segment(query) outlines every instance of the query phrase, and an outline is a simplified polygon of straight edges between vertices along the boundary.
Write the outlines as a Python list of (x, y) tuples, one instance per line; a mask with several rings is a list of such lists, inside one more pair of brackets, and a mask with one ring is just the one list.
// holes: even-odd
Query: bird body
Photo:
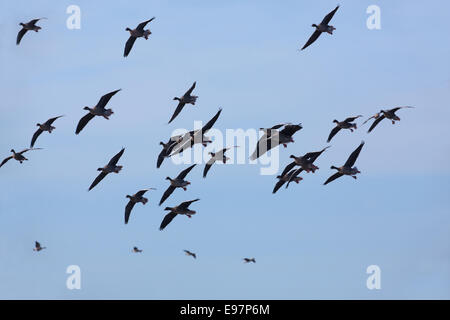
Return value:
[(355, 117), (349, 117), (347, 118), (343, 121), (333, 120), (333, 123), (337, 123), (336, 124), (335, 128), (333, 128), (328, 137), (327, 142), (330, 142), (333, 137), (342, 129), (348, 129), (352, 132), (357, 129), (357, 124), (352, 122), (358, 118), (363, 116), (359, 115)]
[(184, 94), (181, 98), (177, 97), (175, 97), (172, 99), (179, 102), (176, 109), (168, 123), (171, 123), (178, 115), (184, 107), (186, 104), (190, 104), (195, 105), (198, 96), (196, 96), (192, 95), (193, 90), (195, 89), (196, 83), (195, 81), (188, 91), (184, 93)]
[(34, 19), (26, 23), (22, 23), (18, 24), (23, 27), (22, 28), (19, 32), (16, 39), (16, 45), (19, 45), (23, 36), (24, 36), (27, 31), (33, 31), (37, 32), (42, 29), (41, 27), (36, 25), (36, 23), (40, 20), (45, 19), (47, 18), (37, 18), (39, 19)]
[(162, 230), (178, 215), (185, 215), (190, 218), (191, 218), (192, 215), (196, 214), (196, 211), (189, 209), (189, 205), (194, 202), (195, 202), (201, 199), (195, 199), (190, 201), (186, 201), (177, 206), (173, 207), (167, 207), (163, 210), (170, 211), (164, 218), (161, 224), (159, 229)]
[(334, 169), (338, 171), (333, 175), (327, 179), (327, 181), (323, 184), (325, 185), (344, 175), (346, 175), (350, 176), (355, 179), (357, 179), (356, 175), (360, 173), (360, 172), (356, 166), (354, 168), (354, 164), (360, 153), (364, 145), (364, 141), (362, 141), (360, 145), (355, 149), (349, 157), (344, 165), (339, 167), (333, 166), (331, 166), (331, 169)]
[(400, 121), (400, 118), (394, 113), (401, 109), (406, 108), (415, 108), (411, 106), (403, 106), (401, 107), (396, 107), (391, 109), (385, 110), (381, 110), (377, 113), (368, 119), (362, 124), (364, 124), (370, 120), (371, 119), (375, 119), (368, 131), (369, 134), (384, 118), (391, 120), (392, 124), (395, 124), (395, 121)]
[(46, 249), (46, 247), (42, 247), (40, 243), (37, 241), (35, 241), (35, 248), (33, 248), (33, 252), (34, 251), (38, 252), (44, 249)]
[(253, 262), (251, 263), (256, 263), (256, 262), (255, 258), (244, 258), (243, 261), (244, 259), (244, 263), (248, 263)]
[(167, 178), (165, 179), (170, 181), (170, 185), (166, 190), (161, 198), (159, 205), (161, 205), (173, 192), (176, 188), (181, 188), (185, 191), (187, 190), (186, 186), (190, 185), (190, 182), (185, 180), (185, 178), (190, 171), (197, 165), (195, 164), (182, 171), (181, 171), (177, 177), (173, 179), (169, 177), (165, 177)]
[(114, 156), (108, 163), (108, 164), (101, 168), (98, 168), (97, 171), (101, 171), (102, 172), (98, 175), (89, 188), (88, 191), (92, 190), (104, 177), (110, 173), (119, 173), (123, 167), (123, 166), (117, 164), (120, 158), (123, 154), (126, 148), (122, 148), (121, 151)]
[(139, 248), (135, 246), (134, 248), (133, 246), (133, 252), (136, 253), (140, 253), (144, 251), (141, 249), (137, 249)]
[(337, 29), (333, 26), (329, 24), (334, 15), (340, 6), (338, 5), (335, 9), (326, 15), (319, 25), (315, 24), (311, 24), (313, 25), (311, 26), (315, 28), (315, 30), (306, 43), (301, 49), (302, 51), (316, 41), (321, 34), (325, 32), (329, 34), (333, 34), (333, 31)]
[(192, 252), (191, 252), (188, 250), (183, 250), (187, 256), (192, 256), (195, 260), (196, 258), (196, 254)]
[(151, 33), (150, 29), (148, 29), (144, 30), (144, 28), (147, 24), (155, 19), (155, 17), (152, 18), (139, 24), (135, 29), (131, 29), (127, 27), (125, 30), (129, 32), (130, 36), (125, 45), (124, 52), (124, 57), (128, 56), (133, 46), (136, 39), (141, 37), (147, 40)]
[(46, 131), (50, 133), (52, 133), (52, 132), (55, 128), (56, 127), (52, 126), (53, 122), (63, 116), (59, 116), (52, 118), (48, 119), (45, 123), (42, 124), (38, 123), (35, 125), (39, 127), (39, 128), (34, 134), (31, 141), (30, 147), (33, 148), (37, 138), (39, 137), (41, 133)]
[(39, 150), (42, 148), (28, 148), (18, 152), (17, 152), (13, 149), (12, 149), (9, 151), (13, 154), (12, 155), (6, 158), (0, 163), (0, 167), (1, 167), (7, 162), (12, 159), (13, 159), (17, 161), (22, 164), (23, 162), (29, 160), (22, 154), (24, 153), (31, 150)]

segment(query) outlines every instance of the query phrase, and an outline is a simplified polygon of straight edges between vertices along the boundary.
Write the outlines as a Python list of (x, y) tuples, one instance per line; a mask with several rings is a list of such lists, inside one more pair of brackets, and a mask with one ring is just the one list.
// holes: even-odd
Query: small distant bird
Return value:
[[(304, 178), (296, 176), (302, 171), (298, 169), (294, 169), (283, 175), (279, 175), (276, 177), (279, 181), (276, 184), (272, 192), (274, 194), (287, 182), (291, 181), (291, 179), (298, 184)], [(296, 175), (294, 178), (293, 175), (296, 174)]]
[(124, 52), (124, 57), (127, 57), (131, 50), (133, 46), (136, 39), (142, 37), (148, 40), (148, 38), (151, 33), (150, 29), (144, 30), (144, 28), (147, 24), (155, 19), (155, 17), (154, 17), (149, 20), (145, 21), (141, 23), (134, 29), (133, 30), (127, 27), (125, 30), (129, 32), (130, 36), (125, 45)]
[(210, 160), (206, 163), (203, 173), (203, 178), (206, 178), (208, 172), (212, 165), (217, 161), (223, 162), (224, 164), (229, 160), (231, 159), (226, 156), (225, 157), (225, 152), (231, 149), (231, 147), (227, 148), (225, 148), (215, 153), (214, 152), (210, 152), (207, 154), (211, 155), (211, 156)]
[(39, 26), (34, 25), (40, 20), (45, 19), (47, 18), (37, 18), (39, 19), (34, 19), (30, 21), (27, 23), (22, 23), (18, 24), (23, 27), (22, 28), (19, 32), (17, 36), (16, 43), (16, 45), (19, 45), (22, 38), (28, 30), (29, 31), (33, 31), (37, 32), (42, 28)]
[(357, 167), (353, 167), (354, 164), (360, 153), (362, 148), (364, 145), (364, 141), (362, 141), (358, 148), (353, 151), (344, 165), (344, 166), (339, 167), (331, 166), (331, 170), (332, 169), (339, 171), (330, 177), (328, 179), (324, 184), (325, 185), (344, 175), (348, 175), (355, 179), (357, 179), (356, 174), (359, 174), (360, 172)]
[(165, 177), (167, 178), (165, 179), (170, 181), (170, 186), (167, 188), (162, 197), (159, 204), (160, 205), (171, 195), (176, 188), (182, 188), (185, 192), (187, 189), (187, 185), (191, 185), (189, 181), (184, 180), (187, 175), (196, 165), (197, 164), (194, 164), (179, 173), (179, 174), (175, 179), (169, 178), (171, 177)]
[(39, 127), (39, 128), (34, 134), (31, 141), (30, 147), (33, 148), (37, 138), (39, 137), (42, 132), (46, 131), (50, 133), (52, 133), (52, 132), (55, 128), (52, 124), (55, 120), (64, 116), (58, 116), (53, 118), (48, 119), (45, 123), (42, 124), (38, 123), (35, 125)]
[(174, 113), (168, 123), (170, 123), (174, 120), (184, 107), (186, 104), (190, 104), (195, 105), (196, 99), (197, 101), (198, 96), (195, 96), (191, 95), (196, 85), (196, 82), (194, 82), (190, 89), (180, 98), (178, 97), (174, 97), (173, 100), (178, 100), (179, 102), (177, 107)]
[(316, 29), (301, 50), (303, 50), (309, 46), (317, 40), (320, 35), (324, 32), (326, 32), (333, 35), (333, 31), (337, 29), (336, 28), (330, 25), (328, 25), (331, 20), (338, 9), (339, 5), (334, 9), (334, 10), (327, 14), (319, 25), (313, 24), (312, 23), (312, 27), (316, 28)]
[(127, 224), (132, 210), (135, 204), (141, 202), (144, 206), (148, 201), (148, 199), (142, 196), (149, 190), (157, 190), (154, 188), (150, 188), (148, 189), (141, 190), (136, 193), (137, 194), (131, 195), (126, 195), (126, 198), (129, 198), (129, 201), (125, 209), (125, 224)]
[(140, 253), (144, 251), (140, 249), (137, 248), (139, 247), (134, 246), (133, 249), (134, 254), (135, 253)]
[(37, 251), (38, 252), (44, 249), (46, 249), (46, 247), (42, 247), (40, 243), (37, 241), (35, 241), (35, 248), (33, 248), (33, 251)]
[(369, 134), (382, 120), (386, 118), (392, 121), (392, 124), (395, 124), (395, 121), (400, 121), (400, 118), (394, 113), (397, 111), (403, 108), (415, 108), (411, 106), (404, 106), (400, 107), (397, 107), (392, 109), (386, 110), (379, 110), (381, 111), (368, 119), (362, 124), (364, 124), (370, 120), (371, 119), (375, 119), (368, 131)]
[(160, 167), (165, 158), (169, 157), (170, 154), (175, 146), (182, 141), (183, 137), (183, 135), (179, 135), (171, 137), (167, 143), (165, 143), (161, 141), (159, 144), (163, 146), (163, 148), (158, 156), (157, 163), (157, 168), (161, 168)]
[(122, 148), (120, 152), (115, 155), (109, 162), (107, 165), (102, 168), (98, 168), (97, 171), (101, 171), (102, 172), (98, 175), (89, 188), (88, 192), (89, 191), (95, 187), (98, 183), (110, 173), (119, 173), (123, 166), (118, 166), (117, 163), (122, 155), (123, 155), (125, 148)]
[(256, 262), (255, 258), (244, 258), (243, 261), (244, 259), (244, 263), (250, 263), (251, 262), (256, 263)]
[(101, 116), (108, 120), (110, 116), (114, 113), (111, 109), (105, 109), (105, 107), (109, 101), (115, 94), (122, 89), (118, 89), (102, 96), (97, 105), (93, 108), (86, 106), (82, 109), (89, 111), (89, 113), (82, 117), (79, 122), (76, 129), (76, 134), (79, 134), (83, 128), (87, 125), (87, 123), (91, 120), (96, 116)]
[(187, 256), (192, 256), (195, 260), (196, 258), (196, 254), (192, 252), (191, 252), (188, 250), (184, 250), (184, 251)]
[(160, 226), (159, 230), (163, 230), (177, 215), (185, 215), (190, 218), (193, 215), (197, 212), (188, 208), (190, 204), (199, 200), (201, 199), (194, 199), (194, 200), (182, 202), (182, 203), (175, 207), (166, 207), (164, 210), (170, 211), (164, 218)]
[(22, 164), (23, 162), (28, 160), (27, 158), (23, 156), (23, 152), (24, 153), (31, 150), (39, 150), (42, 148), (28, 148), (16, 153), (14, 149), (9, 150), (14, 154), (6, 158), (1, 162), (0, 167), (1, 167), (7, 162), (11, 159), (14, 159), (18, 161)]
[[(292, 136), (298, 131), (303, 128), (301, 124), (281, 124), (273, 127), (269, 129), (260, 128), (265, 134), (259, 139), (255, 150), (250, 157), (251, 160), (255, 160), (265, 153), (278, 145), (282, 145), (286, 148), (288, 143), (293, 143), (294, 141)], [(277, 130), (282, 127), (284, 127), (282, 130)]]
[(336, 123), (336, 127), (332, 129), (327, 140), (328, 144), (334, 136), (342, 129), (349, 129), (353, 133), (353, 129), (357, 130), (357, 126), (356, 123), (351, 123), (357, 119), (358, 118), (363, 116), (359, 115), (355, 117), (349, 117), (347, 118), (343, 121), (333, 120), (333, 123)]

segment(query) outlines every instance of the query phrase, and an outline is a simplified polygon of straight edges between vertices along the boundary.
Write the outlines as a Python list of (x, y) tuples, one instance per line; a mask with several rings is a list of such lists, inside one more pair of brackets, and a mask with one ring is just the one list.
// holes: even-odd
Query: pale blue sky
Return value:
[[(311, 23), (318, 23), (337, 3), (327, 0), (318, 2), (294, 1), (146, 1), (22, 1), (2, 1), (0, 11), (0, 84), (2, 95), (0, 127), (0, 159), (10, 155), (9, 150), (28, 147), (36, 123), (64, 113), (52, 134), (43, 133), (35, 145), (45, 149), (26, 154), (30, 160), (22, 165), (12, 160), (0, 169), (0, 298), (77, 299), (111, 298), (126, 299), (271, 299), (328, 298), (335, 299), (450, 298), (449, 108), (450, 88), (449, 2), (445, 1), (338, 1), (342, 5), (331, 22), (337, 28), (333, 37), (325, 34), (303, 52), (298, 51), (312, 33)], [(383, 106), (412, 105), (417, 108), (398, 111), (401, 121), (394, 126), (385, 120), (370, 134), (366, 134), (367, 125), (353, 133), (341, 132), (332, 140), (332, 147), (316, 162), (320, 169), (314, 174), (303, 174), (304, 181), (272, 196), (275, 176), (261, 176), (257, 165), (213, 166), (206, 180), (201, 177), (203, 165), (190, 172), (188, 192), (178, 190), (164, 203), (170, 205), (200, 197), (191, 207), (199, 213), (191, 219), (179, 216), (162, 232), (157, 229), (165, 213), (157, 204), (167, 185), (166, 176), (174, 176), (185, 167), (166, 162), (157, 170), (158, 141), (166, 140), (175, 128), (192, 128), (194, 120), (207, 120), (222, 106), (223, 111), (215, 126), (219, 129), (268, 127), (281, 122), (303, 123), (304, 128), (294, 136), (296, 143), (280, 150), (281, 164), (287, 164), (290, 156), (324, 148), (333, 120), (359, 114), (369, 117)], [(110, 121), (95, 119), (77, 136), (73, 133), (85, 105), (94, 105), (102, 94), (123, 88), (108, 104), (115, 112)], [(342, 165), (361, 140), (367, 141), (356, 164), (362, 172), (357, 181), (345, 177), (323, 187), (332, 165)], [(128, 58), (121, 57), (128, 34), (124, 30), (154, 16), (149, 41), (138, 39)], [(119, 175), (110, 175), (88, 194), (87, 190), (97, 172), (123, 146), (127, 148), (120, 162), (125, 167)], [(172, 98), (183, 93), (196, 80), (199, 99), (195, 107), (188, 106), (171, 125), (166, 124), (176, 105)], [(147, 192), (149, 203), (135, 205), (129, 225), (122, 224), (127, 195), (149, 186), (159, 190)], [(41, 32), (26, 34), (19, 47), (14, 44), (20, 23), (44, 16)], [(80, 265), (83, 289), (70, 291), (65, 287), (67, 265)], [(366, 267), (372, 264), (380, 265), (382, 290), (372, 292), (366, 288)], [(81, 30), (66, 29), (66, 8), (73, 3), (81, 6)], [(366, 8), (373, 3), (381, 7), (381, 30), (366, 29)], [(37, 254), (32, 251), (35, 239), (49, 248)], [(183, 248), (198, 253), (197, 261), (183, 255)], [(241, 258), (255, 256), (257, 264), (244, 265)], [(145, 251), (138, 255), (130, 253), (134, 244)]]

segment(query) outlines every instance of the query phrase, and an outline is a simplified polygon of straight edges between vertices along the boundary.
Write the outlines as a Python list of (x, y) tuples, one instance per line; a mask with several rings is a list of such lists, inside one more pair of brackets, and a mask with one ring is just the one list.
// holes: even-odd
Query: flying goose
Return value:
[(42, 28), (39, 26), (34, 25), (40, 20), (45, 19), (47, 18), (37, 18), (39, 19), (34, 19), (30, 21), (27, 23), (22, 23), (22, 22), (18, 25), (22, 26), (22, 28), (18, 33), (16, 41), (16, 45), (19, 45), (22, 38), (28, 30), (29, 31), (33, 31), (37, 32)]
[(134, 29), (133, 30), (127, 27), (125, 30), (130, 32), (130, 36), (125, 45), (124, 52), (124, 57), (127, 57), (131, 50), (133, 46), (136, 39), (142, 37), (148, 40), (148, 38), (151, 33), (150, 29), (144, 30), (144, 28), (147, 24), (148, 23), (155, 19), (155, 17), (154, 17), (149, 20), (145, 21), (141, 23)]
[[(208, 154), (212, 156), (206, 164), (203, 173), (203, 178), (206, 178), (208, 172), (211, 167), (216, 161), (220, 161), (224, 163), (224, 164), (229, 160), (231, 159), (226, 156), (225, 157), (225, 152), (231, 149), (231, 147), (227, 147), (229, 148), (225, 148), (217, 152), (209, 152)], [(233, 146), (236, 147), (238, 146)]]
[(120, 152), (115, 155), (108, 163), (107, 165), (102, 168), (98, 168), (97, 171), (101, 171), (101, 172), (95, 179), (91, 185), (88, 190), (89, 191), (95, 187), (102, 179), (106, 177), (106, 175), (113, 172), (115, 173), (119, 173), (123, 167), (124, 166), (118, 166), (117, 163), (123, 154), (125, 149), (126, 148), (122, 148)]
[(0, 167), (1, 167), (7, 162), (12, 159), (19, 161), (22, 165), (23, 161), (29, 160), (27, 158), (23, 156), (23, 152), (24, 153), (31, 150), (39, 150), (42, 148), (28, 148), (16, 153), (14, 149), (11, 149), (10, 152), (12, 152), (12, 155), (6, 158), (1, 162)]
[(144, 251), (140, 249), (137, 248), (139, 247), (134, 246), (133, 249), (134, 254), (135, 253), (140, 253)]
[(109, 101), (115, 94), (122, 89), (120, 89), (113, 91), (102, 96), (96, 106), (92, 108), (86, 106), (82, 109), (89, 111), (89, 113), (82, 117), (79, 122), (76, 129), (76, 134), (79, 134), (83, 128), (87, 125), (87, 123), (91, 120), (96, 116), (101, 116), (108, 120), (110, 116), (114, 113), (111, 109), (105, 109), (105, 107)]
[(255, 258), (243, 258), (244, 263), (250, 263), (251, 262), (256, 263), (256, 262)]
[(44, 249), (46, 249), (46, 247), (42, 247), (40, 243), (37, 241), (35, 241), (35, 248), (33, 248), (33, 251), (37, 251), (38, 252)]
[(302, 156), (296, 157), (298, 156), (290, 155), (290, 159), (295, 159), (291, 163), (286, 166), (281, 175), (281, 176), (285, 176), (288, 172), (296, 166), (300, 166), (301, 171), (312, 172), (314, 173), (319, 168), (313, 164), (314, 162), (324, 151), (330, 147), (331, 146), (328, 146), (319, 151), (315, 152), (309, 152)]
[[(301, 171), (297, 169), (293, 169), (284, 175), (278, 175), (276, 178), (279, 180), (276, 184), (272, 192), (274, 195), (286, 182), (290, 181), (291, 177), (297, 172), (297, 176)], [(294, 181), (297, 183), (299, 183), (304, 178), (295, 176), (292, 181)]]
[(375, 119), (368, 131), (369, 134), (382, 120), (386, 118), (392, 121), (392, 124), (395, 124), (395, 121), (400, 121), (400, 118), (394, 113), (400, 109), (405, 108), (415, 108), (411, 106), (403, 106), (401, 107), (397, 107), (392, 109), (386, 110), (379, 110), (381, 111), (368, 119), (362, 124), (364, 124), (370, 120), (371, 119)]
[(196, 254), (192, 252), (191, 252), (188, 250), (183, 250), (187, 256), (192, 256), (195, 260), (196, 258)]
[(178, 214), (185, 215), (191, 218), (192, 215), (196, 214), (196, 211), (188, 209), (189, 205), (194, 202), (195, 202), (201, 199), (194, 199), (194, 200), (183, 202), (177, 206), (175, 207), (166, 207), (164, 210), (170, 211), (164, 218), (160, 226), (159, 230), (163, 230)]
[(333, 128), (328, 137), (327, 142), (329, 143), (334, 136), (342, 129), (349, 129), (353, 133), (353, 129), (357, 130), (357, 126), (356, 123), (351, 123), (357, 119), (358, 118), (363, 116), (359, 115), (355, 117), (349, 117), (344, 120), (344, 121), (333, 120), (333, 123), (337, 123), (336, 124), (335, 128)]
[(38, 123), (35, 125), (39, 127), (32, 137), (32, 138), (30, 146), (32, 149), (38, 137), (39, 137), (42, 132), (46, 131), (50, 133), (52, 133), (52, 132), (55, 128), (52, 124), (55, 120), (64, 116), (59, 116), (52, 118), (48, 119), (45, 123), (42, 124)]
[(170, 186), (167, 188), (162, 197), (159, 204), (160, 205), (171, 195), (176, 188), (181, 188), (186, 191), (187, 190), (186, 186), (190, 184), (190, 182), (185, 180), (184, 179), (189, 172), (194, 168), (196, 164), (195, 164), (180, 172), (178, 176), (174, 179), (169, 178), (171, 177), (165, 177), (167, 178), (165, 179), (170, 181)]
[(208, 138), (205, 135), (213, 126), (221, 114), (222, 108), (219, 108), (218, 112), (202, 127), (202, 129), (190, 131), (183, 136), (182, 141), (177, 144), (173, 149), (172, 153), (169, 155), (172, 156), (178, 154), (191, 147), (198, 143), (202, 143), (204, 147), (208, 143), (213, 142)]
[(191, 95), (196, 85), (196, 82), (194, 82), (190, 89), (180, 98), (178, 97), (174, 97), (173, 100), (178, 100), (179, 102), (175, 111), (168, 123), (171, 123), (177, 116), (181, 111), (186, 104), (190, 104), (195, 105), (196, 99), (197, 101), (198, 96), (195, 96)]
[(170, 138), (167, 143), (162, 142), (158, 143), (163, 146), (163, 148), (158, 156), (157, 163), (157, 168), (161, 168), (160, 167), (165, 158), (169, 157), (170, 154), (175, 146), (182, 141), (183, 137), (183, 135), (178, 135)]
[(306, 43), (301, 49), (302, 50), (303, 50), (309, 46), (317, 40), (320, 35), (324, 32), (326, 32), (330, 34), (333, 34), (333, 32), (336, 28), (330, 25), (329, 24), (329, 23), (340, 6), (338, 5), (334, 10), (327, 14), (319, 25), (313, 24), (311, 25), (316, 29), (314, 32), (310, 37)]
[(359, 155), (361, 150), (364, 145), (364, 141), (362, 141), (358, 148), (353, 151), (344, 165), (340, 167), (331, 166), (331, 169), (335, 169), (335, 170), (339, 171), (330, 177), (328, 179), (324, 184), (325, 185), (344, 175), (347, 175), (351, 176), (355, 179), (357, 179), (356, 174), (358, 174), (361, 172), (356, 168), (358, 167), (353, 167), (354, 164)]
[(154, 188), (148, 188), (150, 189), (145, 189), (139, 191), (133, 195), (126, 195), (126, 198), (129, 198), (128, 204), (126, 205), (125, 210), (125, 224), (127, 224), (132, 210), (135, 204), (141, 202), (144, 206), (148, 201), (148, 199), (142, 196), (149, 190), (157, 190)]
[[(259, 129), (264, 131), (264, 135), (259, 139), (255, 150), (250, 157), (251, 160), (255, 160), (268, 151), (277, 146), (281, 144), (286, 148), (288, 143), (294, 142), (292, 137), (295, 133), (303, 128), (301, 124), (293, 125), (295, 124), (287, 124), (283, 125), (277, 125), (269, 129)], [(284, 127), (282, 130), (277, 130), (282, 127)]]

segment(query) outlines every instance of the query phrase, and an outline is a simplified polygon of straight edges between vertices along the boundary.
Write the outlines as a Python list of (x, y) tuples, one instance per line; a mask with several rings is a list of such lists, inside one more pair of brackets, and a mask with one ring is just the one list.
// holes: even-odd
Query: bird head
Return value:
[(318, 28), (319, 27), (315, 24), (312, 24), (312, 27)]
[(102, 168), (97, 168), (97, 171), (102, 171), (104, 169)]
[(172, 211), (173, 208), (171, 207), (165, 207), (165, 209), (163, 210), (168, 211)]
[(171, 181), (172, 179), (170, 177), (166, 177), (165, 180), (167, 180)]
[(25, 24), (21, 22), (21, 23), (18, 24), (21, 26), (25, 26)]
[(131, 199), (131, 196), (130, 195), (126, 195), (126, 199), (127, 198)]
[(91, 109), (87, 106), (86, 106), (82, 109), (85, 110), (89, 111)]
[(133, 31), (131, 29), (127, 27), (125, 30), (128, 31)]
[(174, 97), (173, 100), (177, 100), (180, 101), (180, 98), (176, 97)]
[(338, 120), (335, 119), (334, 121), (333, 119), (333, 123), (339, 123)]
[(15, 153), (15, 150), (13, 149), (11, 149), (10, 152)]
[(295, 159), (295, 156), (294, 155), (290, 155), (289, 158)]
[(38, 126), (38, 127), (42, 125), (39, 123), (37, 123), (36, 126)]
[(330, 169), (334, 169), (338, 170), (338, 168), (334, 166), (331, 166)]

